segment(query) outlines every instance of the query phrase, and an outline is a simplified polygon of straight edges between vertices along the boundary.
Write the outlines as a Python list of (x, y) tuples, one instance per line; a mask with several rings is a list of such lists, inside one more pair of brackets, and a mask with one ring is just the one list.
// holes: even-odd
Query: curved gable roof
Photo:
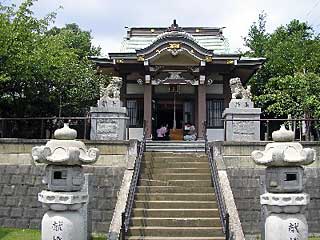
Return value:
[(122, 46), (120, 52), (125, 53), (134, 53), (139, 50), (144, 49), (156, 42), (161, 38), (165, 37), (173, 32), (184, 33), (185, 37), (191, 39), (200, 46), (205, 49), (213, 51), (220, 54), (225, 53), (229, 53), (228, 43), (222, 33), (222, 28), (196, 27), (187, 27), (181, 28), (175, 22), (168, 28), (130, 28), (127, 33), (127, 36), (122, 43)]
[(180, 30), (174, 30), (172, 31), (164, 32), (155, 39), (150, 45), (143, 49), (136, 50), (137, 56), (142, 56), (145, 60), (150, 59), (157, 55), (164, 50), (170, 51), (174, 55), (181, 51), (185, 51), (196, 58), (200, 60), (204, 60), (213, 56), (213, 50), (209, 50), (204, 48), (198, 44), (192, 36), (192, 35)]

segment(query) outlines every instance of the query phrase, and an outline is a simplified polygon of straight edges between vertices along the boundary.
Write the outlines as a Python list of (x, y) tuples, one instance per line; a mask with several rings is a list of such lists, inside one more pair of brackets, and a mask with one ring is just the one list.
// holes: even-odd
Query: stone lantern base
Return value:
[(265, 238), (263, 239), (270, 240), (286, 240), (284, 239), (293, 240), (308, 240), (308, 227), (306, 219), (303, 214), (276, 214), (272, 213), (266, 218), (265, 225)]
[(84, 231), (84, 226), (85, 222), (80, 212), (78, 211), (65, 211), (67, 212), (47, 211), (43, 217), (41, 226), (42, 232), (42, 240), (86, 240), (86, 235)]

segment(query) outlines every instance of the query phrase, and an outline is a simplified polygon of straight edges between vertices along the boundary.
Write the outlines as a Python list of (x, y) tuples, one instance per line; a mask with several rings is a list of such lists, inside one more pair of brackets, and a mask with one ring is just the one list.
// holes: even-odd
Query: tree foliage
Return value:
[(49, 35), (60, 35), (64, 37), (64, 42), (67, 47), (74, 50), (77, 55), (78, 55), (80, 59), (86, 58), (88, 55), (91, 56), (95, 56), (100, 54), (101, 48), (99, 47), (94, 47), (91, 42), (91, 35), (89, 31), (85, 31), (81, 30), (79, 26), (74, 23), (70, 23), (72, 24), (66, 24), (65, 27), (61, 28), (55, 27), (51, 28), (50, 30), (46, 32)]
[(260, 95), (257, 99), (265, 104), (266, 108), (265, 110), (270, 113), (273, 113), (277, 116), (286, 116), (290, 114), (296, 117), (307, 116), (320, 116), (320, 99), (319, 95), (320, 91), (320, 79), (319, 75), (312, 73), (297, 73), (293, 76), (289, 75), (282, 77), (276, 77), (269, 79), (264, 90), (264, 94)]
[(99, 48), (92, 47), (90, 32), (83, 31), (75, 24), (70, 24), (61, 29), (57, 28), (49, 29), (49, 25), (53, 22), (56, 14), (52, 13), (41, 19), (36, 18), (30, 10), (35, 0), (27, 0), (18, 7), (0, 5), (0, 115), (8, 117), (45, 116), (62, 115), (66, 116), (75, 115), (82, 115), (90, 105), (93, 105), (98, 97), (100, 83), (107, 80), (97, 74), (87, 57), (91, 54), (99, 54)]
[(245, 40), (245, 45), (251, 50), (246, 54), (253, 57), (266, 57), (266, 62), (262, 68), (249, 82), (252, 86), (255, 102), (264, 109), (264, 114), (271, 116), (285, 117), (289, 114), (295, 117), (320, 117), (320, 97), (319, 93), (320, 87), (320, 42), (319, 35), (315, 34), (311, 26), (306, 23), (297, 20), (293, 20), (287, 25), (278, 27), (273, 33), (266, 33), (266, 15), (263, 13), (259, 15), (258, 23), (253, 23)]

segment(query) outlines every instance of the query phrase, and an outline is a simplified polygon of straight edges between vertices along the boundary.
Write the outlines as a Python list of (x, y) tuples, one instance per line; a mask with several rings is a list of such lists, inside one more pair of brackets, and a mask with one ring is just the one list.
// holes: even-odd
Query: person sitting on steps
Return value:
[(187, 124), (185, 127), (186, 132), (187, 130), (187, 134), (184, 136), (184, 140), (187, 141), (195, 141), (196, 139), (196, 129), (194, 125), (192, 124)]
[(166, 126), (165, 126), (163, 123), (159, 129), (157, 129), (157, 139), (160, 140), (165, 140), (166, 135), (167, 131), (168, 131)]

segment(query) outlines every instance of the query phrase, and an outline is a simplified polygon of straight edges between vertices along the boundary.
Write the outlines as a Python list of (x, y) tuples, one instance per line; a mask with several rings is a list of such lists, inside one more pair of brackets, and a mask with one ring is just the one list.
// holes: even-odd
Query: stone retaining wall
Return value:
[[(37, 194), (46, 187), (41, 182), (44, 171), (44, 166), (34, 166), (30, 164), (31, 157), (30, 153), (33, 146), (46, 144), (46, 140), (6, 140), (0, 139), (0, 226), (24, 228), (39, 228), (42, 216), (44, 212), (41, 205), (37, 200)], [(85, 167), (85, 172), (92, 174), (90, 186), (93, 193), (90, 200), (89, 209), (91, 215), (93, 232), (107, 233), (117, 198), (117, 193), (120, 188), (123, 175), (128, 163), (134, 156), (136, 142), (128, 141), (98, 142), (86, 141), (87, 147), (98, 147), (102, 154), (95, 166)], [(260, 205), (259, 201), (260, 191), (259, 177), (264, 175), (264, 168), (255, 165), (251, 159), (250, 155), (253, 150), (264, 149), (266, 142), (246, 143), (213, 143), (220, 145), (220, 150), (223, 155), (224, 166), (226, 167), (229, 179), (244, 231), (247, 236), (260, 233)], [(320, 234), (320, 212), (320, 142), (305, 142), (303, 147), (311, 147), (316, 149), (318, 158), (316, 162), (306, 169), (307, 181), (306, 192), (310, 194), (311, 202), (308, 208), (309, 233)]]
[[(46, 187), (42, 183), (42, 176), (44, 172), (44, 166), (20, 165), (0, 165), (0, 226), (5, 227), (28, 228), (34, 228), (39, 229), (44, 211), (41, 204), (37, 199), (37, 194)], [(91, 167), (84, 167), (85, 173), (91, 173), (93, 177), (90, 177), (89, 186), (93, 194), (90, 197), (89, 208), (89, 212), (91, 216), (93, 232), (106, 233), (108, 230), (117, 198), (117, 193), (120, 188), (123, 175), (125, 168), (117, 167), (89, 166)]]
[[(260, 217), (260, 176), (265, 176), (265, 168), (260, 166), (255, 165), (249, 154), (254, 150), (259, 149), (263, 150), (267, 142), (247, 143), (231, 142), (229, 143), (214, 143), (219, 146), (220, 150), (223, 155), (224, 165), (227, 170), (228, 176), (233, 193), (243, 229), (247, 239), (250, 239), (250, 235), (256, 235), (260, 234), (260, 228), (261, 224)], [(307, 179), (305, 190), (306, 193), (310, 194), (310, 203), (308, 206), (306, 214), (309, 226), (309, 233), (319, 235), (320, 233), (320, 162), (319, 158), (320, 152), (320, 142), (302, 142), (302, 146), (314, 148), (317, 152), (317, 161), (309, 167), (305, 167), (305, 172)]]
[[(227, 169), (228, 176), (235, 200), (244, 232), (248, 235), (259, 234), (261, 225), (260, 216), (260, 176), (264, 176), (264, 169)], [(320, 168), (306, 168), (305, 172), (307, 177), (307, 182), (305, 190), (306, 193), (310, 194), (310, 203), (307, 208), (307, 217), (309, 228), (309, 232), (317, 235), (320, 234), (320, 180), (319, 181), (320, 173)]]
[[(44, 211), (41, 204), (37, 199), (37, 194), (47, 187), (42, 182), (42, 176), (44, 173), (44, 165), (38, 165), (36, 166), (31, 164), (31, 150), (33, 146), (44, 145), (48, 140), (0, 139), (0, 226), (6, 227), (29, 228), (40, 228), (41, 221)], [(92, 166), (84, 166), (85, 173), (90, 173), (89, 182), (89, 191), (91, 192), (89, 206), (89, 214), (92, 224), (92, 232), (107, 233), (113, 215), (113, 211), (117, 200), (117, 194), (121, 186), (123, 175), (128, 164), (132, 164), (132, 160), (136, 158), (136, 153), (137, 141), (132, 140), (128, 141), (85, 141), (86, 147), (97, 147), (100, 151), (100, 156), (97, 162)]]

